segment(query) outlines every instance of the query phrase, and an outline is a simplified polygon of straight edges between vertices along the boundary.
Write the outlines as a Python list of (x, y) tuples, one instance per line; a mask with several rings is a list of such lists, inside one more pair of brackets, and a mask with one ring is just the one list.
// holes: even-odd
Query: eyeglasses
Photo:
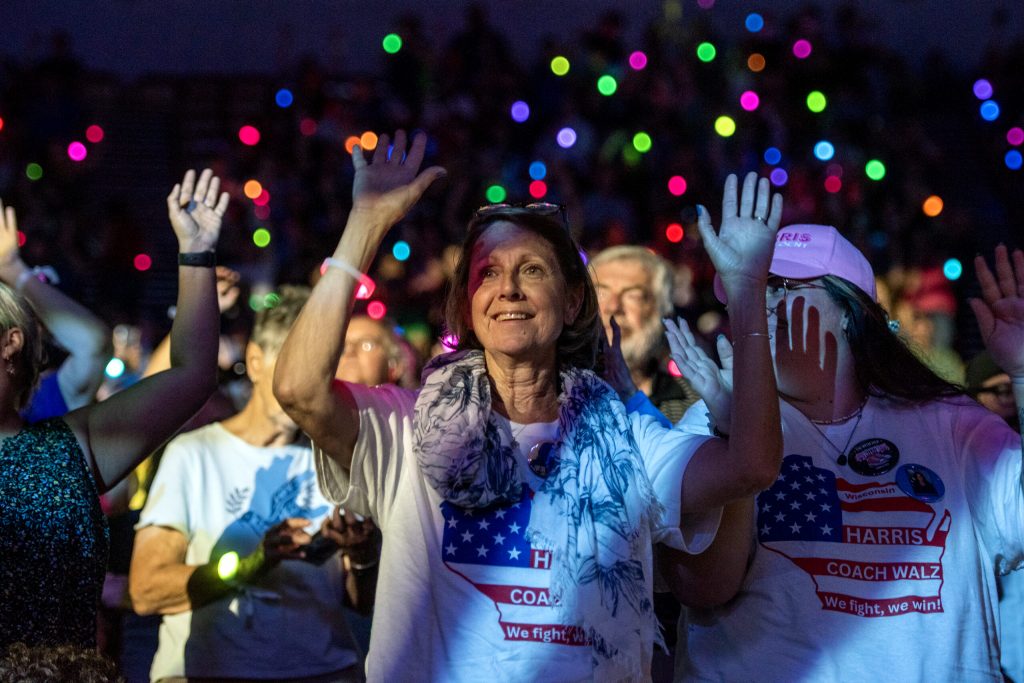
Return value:
[(767, 308), (769, 316), (775, 313), (779, 303), (785, 301), (789, 292), (796, 291), (803, 289), (826, 289), (823, 285), (809, 281), (795, 280), (777, 276), (772, 276), (767, 279), (766, 294), (766, 298)]
[(347, 355), (360, 352), (365, 353), (369, 353), (382, 346), (380, 342), (376, 340), (367, 338), (356, 340), (349, 342), (347, 340), (343, 348), (343, 355)]
[(1005, 399), (1013, 396), (1013, 388), (1010, 382), (997, 384), (989, 387), (980, 388), (975, 391), (979, 394), (986, 393), (992, 394), (999, 398)]
[(558, 216), (567, 234), (571, 234), (566, 211), (564, 205), (544, 202), (535, 202), (523, 204), (501, 203), (489, 204), (478, 208), (475, 212), (475, 217), (481, 219), (491, 219), (503, 216), (511, 216), (534, 215), (547, 217)]

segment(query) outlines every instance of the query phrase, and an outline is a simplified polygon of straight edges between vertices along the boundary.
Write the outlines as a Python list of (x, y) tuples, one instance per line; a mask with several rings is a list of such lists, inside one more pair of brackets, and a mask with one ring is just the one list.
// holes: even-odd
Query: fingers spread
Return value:
[(212, 209), (217, 201), (220, 188), (220, 181), (219, 177), (214, 176), (211, 180), (207, 191), (204, 197), (204, 204)]
[(220, 196), (220, 198), (214, 210), (217, 215), (221, 217), (225, 215), (230, 200), (230, 196), (227, 192), (223, 192)]
[(984, 301), (972, 297), (967, 300), (977, 320), (983, 341), (987, 341), (995, 326), (995, 319), (991, 309)]
[(212, 171), (208, 168), (203, 170), (196, 185), (194, 193), (188, 198), (191, 200), (200, 203), (205, 200), (212, 176)]
[(367, 165), (365, 155), (362, 149), (359, 145), (354, 145), (352, 152), (352, 160), (353, 166), (357, 171)]
[(767, 178), (761, 178), (757, 183), (757, 192), (753, 215), (766, 221), (769, 214), (769, 205), (771, 198), (770, 186)]
[(3, 214), (5, 218), (4, 223), (4, 229), (13, 232), (17, 231), (17, 223), (15, 209), (10, 206), (4, 208)]
[(181, 184), (178, 199), (179, 206), (185, 206), (191, 201), (195, 187), (196, 175), (194, 170), (190, 169), (186, 172)]
[(388, 158), (389, 162), (400, 163), (405, 155), (407, 140), (405, 130), (399, 129), (395, 134), (394, 142)]
[(1000, 298), (1000, 294), (999, 287), (995, 279), (984, 258), (980, 255), (975, 258), (975, 265), (976, 275), (984, 301), (989, 305)]
[(1000, 290), (1003, 297), (1011, 297), (1016, 296), (1016, 283), (1007, 248), (1003, 245), (999, 245), (996, 249), (995, 254), (995, 264), (996, 274)]
[(447, 172), (443, 167), (435, 166), (427, 169), (420, 173), (415, 179), (412, 184), (412, 188), (416, 193), (417, 198), (421, 195), (437, 180), (446, 176)]
[(772, 196), (770, 213), (768, 215), (766, 223), (771, 230), (777, 232), (781, 224), (784, 204), (783, 198), (781, 194), (776, 194)]

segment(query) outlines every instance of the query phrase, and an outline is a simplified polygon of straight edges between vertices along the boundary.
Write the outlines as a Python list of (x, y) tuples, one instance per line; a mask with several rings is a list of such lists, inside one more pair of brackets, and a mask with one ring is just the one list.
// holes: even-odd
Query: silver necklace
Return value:
[(855, 433), (863, 416), (863, 412), (864, 404), (862, 404), (856, 413), (852, 414), (841, 420), (837, 420), (830, 422), (825, 422), (821, 424), (832, 424), (846, 420), (856, 415), (856, 420), (853, 428), (844, 446), (840, 449), (829, 439), (818, 425), (815, 420), (809, 420), (810, 424), (829, 445), (837, 452), (838, 456), (836, 461), (839, 466), (845, 466), (847, 463), (847, 450), (851, 443)]

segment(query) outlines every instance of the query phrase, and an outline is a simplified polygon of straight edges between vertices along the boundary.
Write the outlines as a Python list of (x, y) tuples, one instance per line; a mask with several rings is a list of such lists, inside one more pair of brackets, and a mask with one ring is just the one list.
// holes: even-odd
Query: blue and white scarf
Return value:
[[(595, 681), (628, 681), (648, 679), (653, 642), (662, 640), (653, 610), (652, 530), (662, 511), (650, 485), (624, 408), (613, 390), (591, 371), (571, 367), (560, 374), (562, 392), (559, 397), (559, 459), (534, 497), (532, 519), (559, 520), (555, 527), (536, 528), (532, 522), (527, 531), (530, 541), (553, 552), (551, 592), (565, 622), (581, 626), (592, 642)], [(461, 507), (480, 508), (503, 502), (518, 502), (525, 479), (518, 465), (507, 424), (499, 422), (491, 412), (491, 392), (484, 355), (479, 351), (463, 351), (437, 356), (424, 370), (422, 388), (415, 405), (413, 445), (422, 473), (442, 498)]]

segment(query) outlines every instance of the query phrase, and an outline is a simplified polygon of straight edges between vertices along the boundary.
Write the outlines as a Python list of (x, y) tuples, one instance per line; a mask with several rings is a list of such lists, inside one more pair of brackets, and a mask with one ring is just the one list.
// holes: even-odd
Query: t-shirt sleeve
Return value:
[(177, 530), (191, 540), (191, 522), (188, 503), (190, 486), (192, 482), (192, 463), (195, 455), (187, 446), (189, 439), (188, 435), (174, 439), (168, 443), (161, 458), (139, 521), (135, 528), (139, 530), (149, 526), (162, 526)]
[(682, 514), (682, 483), (685, 472), (698, 448), (712, 436), (703, 434), (681, 428), (686, 421), (686, 415), (675, 428), (667, 429), (648, 415), (630, 415), (633, 430), (649, 477), (657, 497), (664, 507), (664, 515), (658, 524), (653, 537), (653, 541), (663, 543), (675, 549), (693, 554), (705, 551), (715, 537), (721, 519), (722, 507), (694, 513)]
[(52, 372), (42, 378), (37, 389), (33, 394), (27, 408), (21, 413), (27, 423), (31, 424), (54, 417), (58, 417), (67, 414), (69, 410), (59, 387), (57, 372)]
[(1024, 489), (1022, 485), (1022, 457), (1021, 436), (996, 415), (976, 404), (959, 408), (952, 427), (954, 443), (961, 444), (960, 457), (966, 491), (974, 522), (986, 547), (990, 550), (997, 572), (1005, 573), (1024, 566)]
[(359, 514), (372, 517), (380, 528), (386, 528), (388, 513), (395, 498), (404, 456), (404, 444), (409, 435), (416, 396), (415, 392), (388, 385), (371, 388), (354, 384), (346, 384), (356, 403), (359, 415), (359, 432), (354, 446), (351, 467), (346, 470), (314, 444), (314, 449), (318, 481), (322, 492), (329, 501)]

